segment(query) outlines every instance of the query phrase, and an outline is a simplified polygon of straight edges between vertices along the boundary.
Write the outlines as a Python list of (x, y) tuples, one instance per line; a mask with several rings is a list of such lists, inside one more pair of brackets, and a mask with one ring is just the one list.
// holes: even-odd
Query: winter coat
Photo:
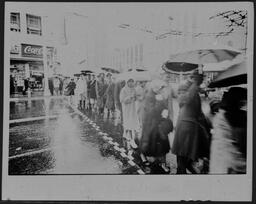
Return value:
[(115, 108), (114, 99), (114, 84), (112, 81), (108, 86), (107, 90), (106, 91), (106, 108), (112, 110), (116, 109)]
[(161, 115), (162, 111), (167, 108), (167, 100), (157, 101), (156, 98), (156, 94), (150, 89), (146, 94), (143, 104), (142, 123), (142, 134), (140, 142), (140, 148), (142, 152), (147, 156), (163, 156), (169, 152), (170, 148), (168, 139), (168, 135), (172, 130), (173, 126), (172, 125), (172, 121), (169, 119), (163, 119)]
[(126, 85), (121, 91), (120, 94), (120, 101), (122, 105), (123, 123), (123, 125), (124, 129), (129, 130), (139, 130), (139, 123), (135, 105), (136, 95), (135, 88), (131, 88)]
[(178, 92), (178, 98), (180, 110), (179, 111), (173, 143), (172, 150), (173, 153), (178, 156), (182, 156), (190, 159), (194, 161), (198, 159), (198, 158), (209, 157), (209, 141), (210, 137), (209, 135), (210, 129), (201, 108), (201, 101), (200, 97), (198, 93), (199, 88), (197, 84), (187, 81), (187, 83), (180, 86)]

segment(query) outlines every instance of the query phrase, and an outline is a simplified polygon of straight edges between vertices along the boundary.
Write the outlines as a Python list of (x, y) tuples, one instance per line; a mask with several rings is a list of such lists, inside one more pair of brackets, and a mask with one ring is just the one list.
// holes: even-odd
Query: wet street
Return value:
[(70, 106), (67, 99), (63, 98), (46, 98), (34, 100), (20, 100), (10, 102), (10, 120), (9, 155), (9, 175), (47, 174), (143, 174), (143, 172), (137, 164), (136, 159), (127, 155), (125, 150), (122, 146), (122, 126), (115, 121), (97, 117), (93, 114), (87, 113), (88, 117), (75, 108)]
[[(10, 104), (9, 167), (9, 175), (16, 175), (43, 174), (146, 174), (138, 153), (134, 152), (133, 156), (128, 156), (122, 137), (122, 127), (120, 119), (112, 117), (100, 116), (91, 112), (79, 110), (75, 107), (70, 105), (68, 99), (64, 97), (41, 97), (30, 99), (13, 99)], [(176, 156), (170, 152), (167, 156), (167, 163), (171, 170), (171, 174), (176, 174)], [(174, 100), (174, 110), (178, 110), (178, 104)], [(205, 102), (203, 104), (204, 111), (206, 109)], [(175, 122), (177, 117), (177, 111), (175, 117)]]

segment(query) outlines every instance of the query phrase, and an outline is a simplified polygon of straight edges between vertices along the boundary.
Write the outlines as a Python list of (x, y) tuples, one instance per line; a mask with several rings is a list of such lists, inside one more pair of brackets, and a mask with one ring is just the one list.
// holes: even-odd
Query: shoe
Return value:
[(168, 167), (164, 164), (161, 165), (161, 166), (163, 170), (167, 173), (170, 173), (170, 168)]
[(138, 147), (134, 140), (130, 140), (130, 144), (133, 149), (137, 149)]

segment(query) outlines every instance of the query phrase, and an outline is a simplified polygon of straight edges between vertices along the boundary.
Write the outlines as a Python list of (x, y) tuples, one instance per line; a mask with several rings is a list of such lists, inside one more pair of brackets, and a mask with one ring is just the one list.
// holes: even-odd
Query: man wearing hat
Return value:
[(178, 91), (178, 100), (180, 109), (179, 114), (177, 121), (173, 144), (172, 148), (172, 152), (177, 156), (177, 174), (186, 174), (186, 168), (192, 173), (197, 173), (191, 164), (196, 161), (200, 158), (209, 157), (209, 127), (207, 127), (207, 122), (205, 117), (202, 111), (201, 104), (201, 100), (199, 94), (199, 87), (203, 81), (203, 74), (200, 74), (196, 69), (189, 77), (187, 81), (179, 86)]

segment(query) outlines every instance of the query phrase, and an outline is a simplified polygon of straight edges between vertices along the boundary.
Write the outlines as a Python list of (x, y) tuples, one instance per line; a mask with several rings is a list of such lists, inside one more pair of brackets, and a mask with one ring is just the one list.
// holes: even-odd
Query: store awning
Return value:
[(28, 58), (15, 58), (11, 57), (10, 60), (13, 61), (28, 62), (39, 62), (43, 63), (43, 59)]

